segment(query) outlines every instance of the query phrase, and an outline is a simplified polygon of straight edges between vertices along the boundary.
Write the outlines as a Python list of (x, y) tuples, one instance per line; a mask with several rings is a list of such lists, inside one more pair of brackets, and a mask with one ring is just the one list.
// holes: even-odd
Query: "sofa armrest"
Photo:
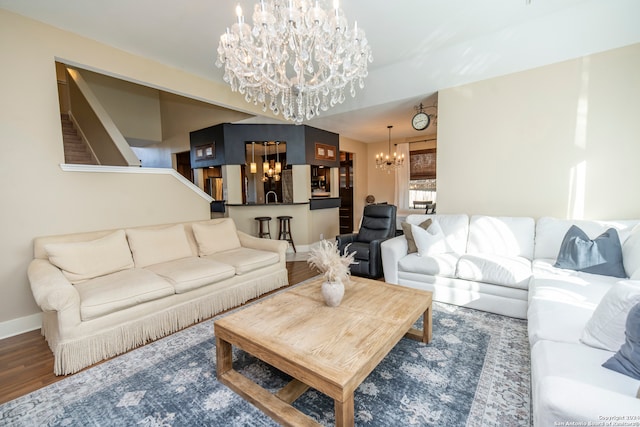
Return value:
[(59, 269), (51, 264), (47, 260), (39, 259), (33, 259), (30, 264), (27, 272), (32, 292), (35, 300), (39, 307), (44, 311), (57, 311), (59, 312), (71, 309), (75, 309), (79, 314), (80, 302), (80, 297), (75, 287), (71, 284)]
[[(42, 328), (50, 345), (57, 340), (64, 340), (66, 336), (74, 331), (77, 326), (81, 324), (80, 307), (80, 296), (76, 289), (67, 279), (59, 269), (43, 259), (33, 259), (29, 265), (27, 273), (34, 299), (43, 312), (55, 314), (55, 321), (47, 316), (43, 316)], [(46, 333), (55, 329), (52, 335)]]
[(407, 255), (408, 249), (407, 239), (402, 235), (384, 241), (381, 245), (381, 252), (382, 262), (385, 280), (387, 283), (398, 284), (398, 263), (400, 259)]
[(336, 243), (339, 250), (341, 254), (343, 254), (344, 248), (347, 245), (352, 243), (356, 241), (357, 235), (357, 233), (348, 233), (350, 234), (345, 234), (337, 235), (336, 238)]
[(289, 245), (287, 241), (283, 240), (275, 240), (255, 237), (238, 230), (237, 232), (240, 242), (243, 247), (259, 250), (274, 252), (279, 253), (280, 262), (283, 268), (286, 268), (286, 252)]

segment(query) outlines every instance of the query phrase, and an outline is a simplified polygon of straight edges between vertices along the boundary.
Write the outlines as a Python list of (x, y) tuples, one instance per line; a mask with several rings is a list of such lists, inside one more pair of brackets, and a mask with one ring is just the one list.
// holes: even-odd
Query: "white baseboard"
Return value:
[(0, 322), (0, 339), (3, 339), (41, 328), (42, 322), (42, 317), (41, 313), (31, 315), (3, 322)]
[(310, 248), (310, 245), (296, 245), (296, 253), (290, 245), (288, 248), (286, 253), (289, 254), (297, 253), (301, 253), (308, 252)]

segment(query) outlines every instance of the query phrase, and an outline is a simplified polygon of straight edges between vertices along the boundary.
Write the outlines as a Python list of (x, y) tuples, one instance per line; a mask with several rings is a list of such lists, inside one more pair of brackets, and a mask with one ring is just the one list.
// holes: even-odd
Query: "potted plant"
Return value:
[(339, 305), (344, 295), (344, 282), (349, 281), (350, 271), (349, 266), (354, 263), (355, 252), (348, 253), (348, 244), (345, 248), (345, 254), (341, 257), (336, 241), (322, 240), (317, 246), (311, 248), (309, 257), (307, 261), (309, 265), (318, 269), (323, 275), (325, 280), (322, 285), (322, 294), (328, 306), (334, 307)]

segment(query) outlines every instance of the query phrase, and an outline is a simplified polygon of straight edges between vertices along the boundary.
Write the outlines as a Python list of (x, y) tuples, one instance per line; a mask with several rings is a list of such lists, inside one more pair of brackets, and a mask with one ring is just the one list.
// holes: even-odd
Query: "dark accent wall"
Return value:
[[(304, 126), (305, 140), (305, 146), (306, 164), (319, 166), (332, 167), (340, 167), (339, 150), (339, 135), (335, 133), (330, 132), (308, 126)], [(316, 159), (315, 146), (316, 142), (334, 147), (336, 158), (336, 160)]]
[[(190, 151), (191, 167), (192, 169), (203, 168), (211, 166), (218, 166), (226, 164), (226, 160), (224, 144), (224, 131), (222, 125), (219, 125), (191, 132), (190, 133)], [(198, 160), (196, 158), (196, 150), (200, 147), (209, 146), (211, 143), (215, 143), (215, 157)]]
[[(286, 155), (287, 163), (291, 165), (300, 164), (320, 165), (330, 167), (339, 167), (339, 155), (335, 161), (315, 160), (315, 142), (333, 146), (337, 155), (339, 151), (339, 135), (334, 133), (303, 125), (275, 124), (231, 124), (225, 123), (190, 132), (191, 162), (192, 168), (199, 168), (229, 164), (245, 164), (245, 144), (254, 141), (286, 141)], [(198, 147), (207, 145), (215, 142), (216, 158), (210, 159), (196, 160), (195, 151)]]

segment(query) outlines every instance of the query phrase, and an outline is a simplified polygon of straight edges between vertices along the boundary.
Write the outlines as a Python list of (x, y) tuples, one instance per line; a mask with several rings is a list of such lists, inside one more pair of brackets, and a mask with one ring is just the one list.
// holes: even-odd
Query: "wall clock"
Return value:
[(420, 111), (414, 115), (412, 121), (412, 125), (415, 130), (421, 131), (425, 129), (429, 126), (430, 122), (430, 118), (425, 112), (421, 111)]

